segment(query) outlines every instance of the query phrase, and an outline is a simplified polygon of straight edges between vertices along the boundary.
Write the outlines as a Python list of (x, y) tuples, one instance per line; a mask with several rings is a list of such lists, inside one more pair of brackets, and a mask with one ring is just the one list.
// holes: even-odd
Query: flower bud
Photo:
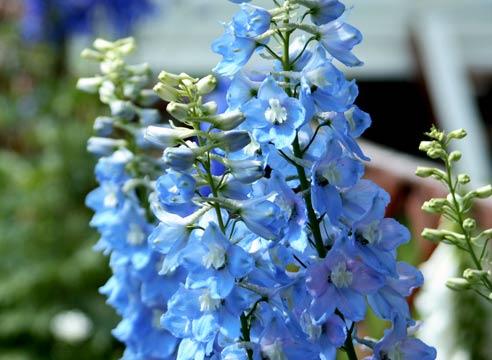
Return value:
[(97, 135), (105, 137), (105, 136), (109, 136), (112, 133), (113, 129), (113, 120), (111, 117), (101, 116), (96, 118), (94, 124), (93, 128)]
[(97, 92), (103, 81), (102, 77), (95, 76), (97, 77), (80, 78), (77, 82), (76, 87), (80, 90), (89, 93), (97, 93)]
[(116, 100), (117, 101), (113, 101), (109, 104), (110, 106), (112, 116), (118, 117), (128, 121), (132, 120), (135, 116), (136, 115), (136, 111), (132, 103), (128, 101), (124, 101)]
[(196, 84), (197, 91), (199, 95), (204, 95), (208, 94), (214, 90), (217, 84), (217, 80), (213, 75), (209, 75), (199, 80)]
[(442, 148), (436, 147), (432, 147), (427, 151), (427, 155), (431, 158), (433, 159), (437, 159), (439, 158), (444, 160), (446, 157), (446, 153)]
[(454, 151), (450, 153), (448, 158), (450, 162), (455, 162), (460, 160), (462, 156), (462, 153), (459, 151)]
[(184, 128), (172, 128), (161, 126), (148, 126), (145, 132), (145, 139), (155, 144), (165, 148), (174, 146), (178, 144), (183, 140), (196, 135), (196, 131), (192, 129)]
[(422, 210), (423, 210), (430, 213), (436, 213), (441, 214), (444, 210), (444, 206), (449, 202), (445, 199), (439, 198), (434, 198), (427, 201), (422, 205)]
[(188, 104), (183, 104), (172, 101), (168, 104), (166, 108), (167, 112), (175, 118), (181, 121), (186, 121), (189, 116), (190, 105)]
[(492, 194), (492, 185), (489, 184), (489, 185), (484, 186), (477, 189), (473, 192), (477, 195), (475, 196), (482, 199), (490, 197)]
[(116, 148), (121, 147), (126, 145), (126, 141), (119, 139), (115, 139), (100, 137), (92, 137), (88, 139), (87, 148), (87, 152), (100, 156), (107, 156), (113, 153)]
[(228, 152), (234, 152), (239, 150), (243, 148), (248, 145), (251, 141), (248, 131), (235, 130), (223, 132), (213, 136), (213, 140), (218, 142), (217, 146), (222, 149)]
[(458, 177), (458, 182), (461, 184), (466, 184), (470, 182), (471, 180), (469, 175), (465, 174), (459, 174)]
[(102, 61), (104, 58), (103, 54), (95, 50), (91, 49), (84, 49), (81, 54), (81, 57), (85, 59), (91, 60)]
[(166, 148), (163, 155), (163, 159), (164, 163), (173, 169), (179, 171), (186, 171), (192, 166), (195, 161), (197, 154), (193, 150), (189, 148), (184, 146), (178, 147), (170, 147)]
[(245, 119), (244, 114), (238, 110), (228, 112), (218, 115), (204, 119), (202, 120), (209, 122), (213, 124), (215, 128), (223, 130), (231, 130), (235, 128), (241, 124)]
[(148, 63), (144, 63), (140, 64), (134, 65), (129, 65), (127, 66), (127, 70), (133, 74), (133, 75), (142, 76), (146, 77), (151, 74), (151, 69)]
[(126, 38), (120, 39), (114, 42), (114, 46), (113, 50), (123, 55), (127, 55), (134, 51), (136, 47), (136, 43), (134, 38), (132, 37), (128, 37)]
[(461, 128), (462, 129), (459, 129), (452, 131), (448, 134), (448, 138), (451, 139), (461, 139), (467, 136), (467, 133), (465, 129)]
[(204, 114), (205, 115), (209, 116), (211, 115), (215, 115), (217, 112), (218, 106), (216, 102), (215, 101), (211, 101), (206, 103), (201, 106), (201, 109)]
[(114, 43), (101, 38), (97, 38), (93, 43), (93, 47), (98, 50), (102, 52), (105, 52), (114, 48), (115, 46), (115, 44)]
[(463, 276), (468, 282), (473, 283), (477, 283), (481, 281), (481, 280), (490, 276), (490, 273), (484, 270), (471, 269), (467, 269), (463, 272)]
[(264, 165), (261, 161), (257, 160), (231, 160), (226, 162), (226, 166), (230, 169), (232, 175), (239, 181), (246, 184), (250, 184), (264, 176)]
[(433, 242), (439, 242), (443, 240), (446, 234), (441, 230), (436, 229), (424, 228), (424, 229), (421, 234), (423, 238)]
[(451, 289), (457, 291), (470, 289), (471, 285), (470, 284), (466, 279), (460, 278), (451, 278), (446, 281), (446, 286)]
[(159, 74), (158, 78), (159, 80), (169, 86), (173, 87), (178, 86), (181, 81), (185, 79), (194, 80), (192, 77), (185, 73), (180, 73), (179, 75), (171, 73), (164, 71), (163, 71)]
[(179, 101), (180, 97), (181, 97), (178, 91), (174, 88), (170, 86), (163, 83), (159, 83), (155, 85), (153, 89), (161, 99), (162, 99), (169, 102), (174, 101)]
[(463, 228), (467, 231), (471, 231), (475, 229), (477, 224), (475, 220), (471, 218), (468, 218), (463, 221)]
[(421, 141), (420, 145), (419, 146), (419, 150), (427, 152), (430, 148), (432, 148), (435, 142), (433, 141)]
[(434, 170), (433, 168), (423, 167), (418, 167), (415, 173), (418, 176), (424, 178), (426, 178), (434, 174)]
[(154, 105), (155, 104), (159, 101), (159, 97), (157, 96), (153, 90), (148, 89), (144, 89), (142, 90), (141, 90), (137, 100), (140, 105), (144, 107), (149, 107)]
[(140, 122), (142, 125), (147, 126), (155, 124), (159, 122), (161, 118), (159, 111), (156, 109), (139, 109), (138, 113), (140, 117)]
[(445, 136), (443, 132), (434, 127), (433, 126), (431, 130), (428, 134), (427, 132), (426, 135), (433, 139), (438, 141), (440, 142), (444, 140), (445, 138)]

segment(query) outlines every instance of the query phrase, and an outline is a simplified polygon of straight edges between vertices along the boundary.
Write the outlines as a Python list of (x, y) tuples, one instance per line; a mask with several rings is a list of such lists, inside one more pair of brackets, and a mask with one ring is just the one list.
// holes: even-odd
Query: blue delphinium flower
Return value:
[[(157, 95), (168, 103), (167, 112), (176, 119), (165, 126), (158, 125), (156, 113), (144, 112), (137, 98), (122, 98), (126, 84), (135, 82), (134, 74), (123, 71), (115, 84), (110, 58), (103, 60), (103, 76), (80, 81), (86, 89), (100, 88), (101, 100), (110, 105), (112, 119), (101, 124), (103, 140), (93, 139), (90, 148), (102, 156), (96, 172), (101, 186), (90, 197), (89, 205), (97, 211), (93, 223), (102, 232), (100, 247), (111, 254), (111, 264), (114, 274), (102, 291), (124, 319), (114, 334), (127, 345), (127, 358), (155, 358), (194, 359), (311, 359), (334, 360), (341, 349), (352, 360), (357, 358), (355, 347), (360, 341), (374, 349), (373, 359), (383, 359), (396, 354), (409, 357), (412, 351), (432, 360), (436, 351), (411, 337), (407, 327), (414, 324), (405, 298), (423, 282), (419, 270), (396, 260), (397, 247), (409, 240), (409, 231), (385, 215), (390, 196), (373, 182), (362, 178), (367, 157), (355, 141), (371, 123), (371, 118), (354, 104), (358, 93), (355, 81), (348, 81), (334, 63), (335, 59), (351, 66), (361, 64), (351, 50), (362, 39), (359, 32), (339, 19), (345, 8), (339, 1), (294, 0), (274, 2), (275, 8), (267, 10), (244, 3), (215, 44), (212, 49), (223, 56), (215, 71), (232, 79), (226, 96), (227, 110), (207, 98), (218, 83), (214, 77), (194, 78), (188, 75), (162, 72), (154, 89)], [(358, 322), (364, 320), (368, 304), (376, 315), (393, 325), (380, 342), (361, 340), (356, 337)], [(93, 59), (124, 51), (132, 44), (97, 42), (96, 51), (85, 54)], [(256, 49), (266, 61), (259, 72), (244, 68)], [(138, 140), (142, 136), (155, 147), (151, 151)], [(120, 139), (112, 137), (114, 127), (126, 134)], [(315, 25), (302, 23), (310, 14)]]
[(128, 36), (137, 19), (144, 14), (148, 14), (153, 7), (149, 0), (88, 0), (84, 1), (72, 0), (24, 0), (24, 16), (22, 22), (22, 29), (25, 37), (31, 41), (47, 41), (58, 42), (65, 39), (74, 33), (87, 32), (94, 30), (94, 25), (96, 18), (99, 14), (103, 13), (114, 28), (115, 32), (118, 36)]
[(259, 89), (257, 98), (247, 103), (242, 109), (246, 116), (246, 121), (245, 126), (252, 130), (253, 137), (260, 143), (267, 143), (271, 141), (277, 148), (281, 149), (290, 145), (296, 136), (296, 130), (305, 122), (305, 110), (297, 99), (289, 97), (273, 78), (269, 76), (262, 84)]

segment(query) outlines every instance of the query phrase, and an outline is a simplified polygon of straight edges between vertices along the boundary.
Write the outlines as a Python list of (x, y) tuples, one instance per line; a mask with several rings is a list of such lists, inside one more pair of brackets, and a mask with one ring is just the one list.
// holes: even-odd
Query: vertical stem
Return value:
[[(296, 164), (296, 168), (298, 173), (302, 191), (304, 192), (304, 197), (308, 214), (309, 225), (313, 234), (316, 249), (320, 258), (325, 258), (327, 253), (327, 249), (325, 247), (323, 242), (318, 219), (315, 212), (313, 208), (309, 182), (307, 179), (305, 171), (303, 167)], [(297, 135), (293, 144), (294, 155), (297, 157), (302, 158), (302, 153), (298, 139)]]

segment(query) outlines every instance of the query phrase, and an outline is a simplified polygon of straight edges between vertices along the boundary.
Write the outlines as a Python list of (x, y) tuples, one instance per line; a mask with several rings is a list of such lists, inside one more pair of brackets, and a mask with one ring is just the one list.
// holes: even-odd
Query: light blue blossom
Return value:
[(252, 130), (254, 139), (260, 143), (266, 143), (270, 142), (274, 143), (277, 148), (281, 149), (290, 146), (296, 135), (296, 130), (305, 122), (305, 110), (297, 99), (289, 97), (281, 87), (276, 82), (272, 77), (268, 77), (262, 84), (259, 89), (257, 98), (247, 103), (242, 109), (246, 116), (247, 126)]

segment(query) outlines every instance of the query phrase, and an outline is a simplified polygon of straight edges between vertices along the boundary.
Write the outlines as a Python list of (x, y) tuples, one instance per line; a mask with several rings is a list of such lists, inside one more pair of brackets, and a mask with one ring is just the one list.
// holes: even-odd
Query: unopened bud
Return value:
[(201, 105), (201, 109), (204, 115), (208, 116), (215, 115), (217, 112), (218, 106), (216, 102), (215, 101), (211, 101)]
[(477, 224), (475, 220), (471, 218), (468, 218), (463, 221), (463, 228), (468, 231), (471, 231), (475, 229)]
[(85, 59), (91, 60), (102, 61), (104, 58), (103, 54), (95, 50), (91, 49), (84, 49), (81, 54), (81, 57)]
[(142, 90), (141, 90), (137, 100), (140, 105), (144, 107), (148, 107), (152, 106), (158, 102), (159, 98), (153, 90), (149, 89), (144, 89)]
[(101, 38), (97, 38), (93, 43), (93, 47), (98, 50), (104, 52), (112, 49), (116, 46), (115, 45), (114, 43)]
[(444, 209), (443, 209), (446, 204), (448, 203), (446, 199), (438, 198), (434, 198), (425, 202), (422, 206), (422, 210), (423, 210), (430, 213), (442, 213)]
[(437, 141), (441, 142), (444, 140), (445, 136), (443, 132), (434, 127), (433, 127), (429, 133), (426, 133), (426, 135), (433, 139), (437, 140)]
[(208, 94), (214, 90), (217, 84), (217, 80), (213, 75), (209, 75), (199, 80), (196, 84), (197, 91), (199, 95), (204, 95)]
[(113, 120), (111, 117), (101, 116), (96, 118), (94, 124), (93, 128), (97, 135), (105, 137), (105, 136), (109, 136), (112, 133), (113, 129)]
[(470, 182), (471, 180), (470, 176), (466, 174), (461, 174), (459, 175), (458, 176), (458, 182), (461, 184), (466, 184)]
[(189, 148), (184, 146), (176, 147), (170, 147), (165, 149), (163, 156), (164, 163), (173, 169), (179, 171), (186, 171), (192, 166), (195, 161), (197, 154), (193, 150)]
[(465, 279), (461, 278), (451, 278), (446, 281), (446, 286), (451, 289), (456, 291), (465, 290), (469, 289), (471, 286), (469, 282)]
[(185, 79), (193, 80), (193, 78), (185, 73), (177, 74), (170, 73), (165, 71), (163, 71), (159, 74), (158, 78), (161, 82), (172, 87), (178, 86), (181, 81)]
[(76, 88), (80, 90), (89, 93), (96, 93), (101, 85), (102, 85), (104, 79), (101, 77), (95, 76), (97, 77), (94, 77), (80, 78), (77, 82)]
[(421, 141), (420, 145), (419, 146), (419, 150), (427, 152), (427, 151), (433, 147), (435, 142), (433, 141)]
[(180, 143), (181, 141), (196, 135), (196, 131), (192, 129), (184, 128), (172, 128), (161, 126), (150, 126), (146, 128), (145, 135), (145, 139), (155, 144), (165, 148), (174, 146)]
[(90, 137), (87, 143), (87, 151), (93, 154), (100, 156), (107, 156), (111, 154), (119, 147), (126, 146), (126, 141), (119, 139), (115, 139), (100, 137)]
[(418, 176), (424, 178), (426, 178), (434, 174), (434, 170), (433, 168), (423, 167), (418, 167), (415, 173)]
[(248, 145), (251, 141), (248, 131), (234, 130), (231, 131), (223, 132), (213, 136), (213, 139), (218, 142), (217, 146), (224, 150), (228, 152), (234, 152), (240, 150)]
[(468, 281), (472, 283), (476, 283), (481, 281), (482, 279), (486, 278), (490, 275), (488, 271), (483, 270), (473, 269), (466, 269), (463, 273), (463, 277)]
[(477, 195), (475, 196), (482, 199), (490, 197), (492, 194), (492, 185), (489, 184), (489, 185), (484, 186), (477, 189), (473, 192)]
[(173, 87), (163, 83), (159, 83), (155, 85), (153, 89), (161, 99), (162, 99), (169, 102), (174, 101), (179, 101), (180, 97), (178, 90)]
[(246, 119), (243, 113), (237, 110), (234, 111), (228, 112), (215, 116), (209, 117), (202, 120), (212, 123), (217, 129), (226, 130), (231, 130), (235, 128), (241, 124)]
[(228, 166), (234, 178), (242, 183), (249, 184), (263, 177), (264, 175), (264, 165), (261, 161), (257, 160), (232, 160), (226, 162), (226, 166)]
[(136, 110), (132, 103), (128, 101), (124, 101), (116, 100), (117, 101), (113, 101), (109, 104), (110, 106), (112, 116), (120, 117), (121, 118), (125, 120), (131, 120), (135, 117), (136, 113)]
[(446, 157), (446, 152), (441, 148), (435, 147), (431, 147), (427, 152), (427, 154), (430, 158), (435, 159), (442, 158), (440, 159), (445, 159)]
[(181, 121), (186, 121), (189, 117), (190, 104), (185, 104), (174, 102), (170, 102), (167, 106), (166, 108), (167, 112), (175, 118)]
[(443, 240), (446, 234), (440, 230), (427, 228), (424, 228), (424, 229), (421, 234), (423, 238), (433, 242), (439, 242)]
[(465, 129), (461, 128), (462, 129), (459, 129), (452, 131), (448, 134), (448, 138), (453, 139), (461, 139), (467, 136), (467, 133)]
[(448, 158), (450, 162), (455, 162), (460, 160), (462, 156), (462, 153), (459, 151), (454, 151), (450, 153)]

